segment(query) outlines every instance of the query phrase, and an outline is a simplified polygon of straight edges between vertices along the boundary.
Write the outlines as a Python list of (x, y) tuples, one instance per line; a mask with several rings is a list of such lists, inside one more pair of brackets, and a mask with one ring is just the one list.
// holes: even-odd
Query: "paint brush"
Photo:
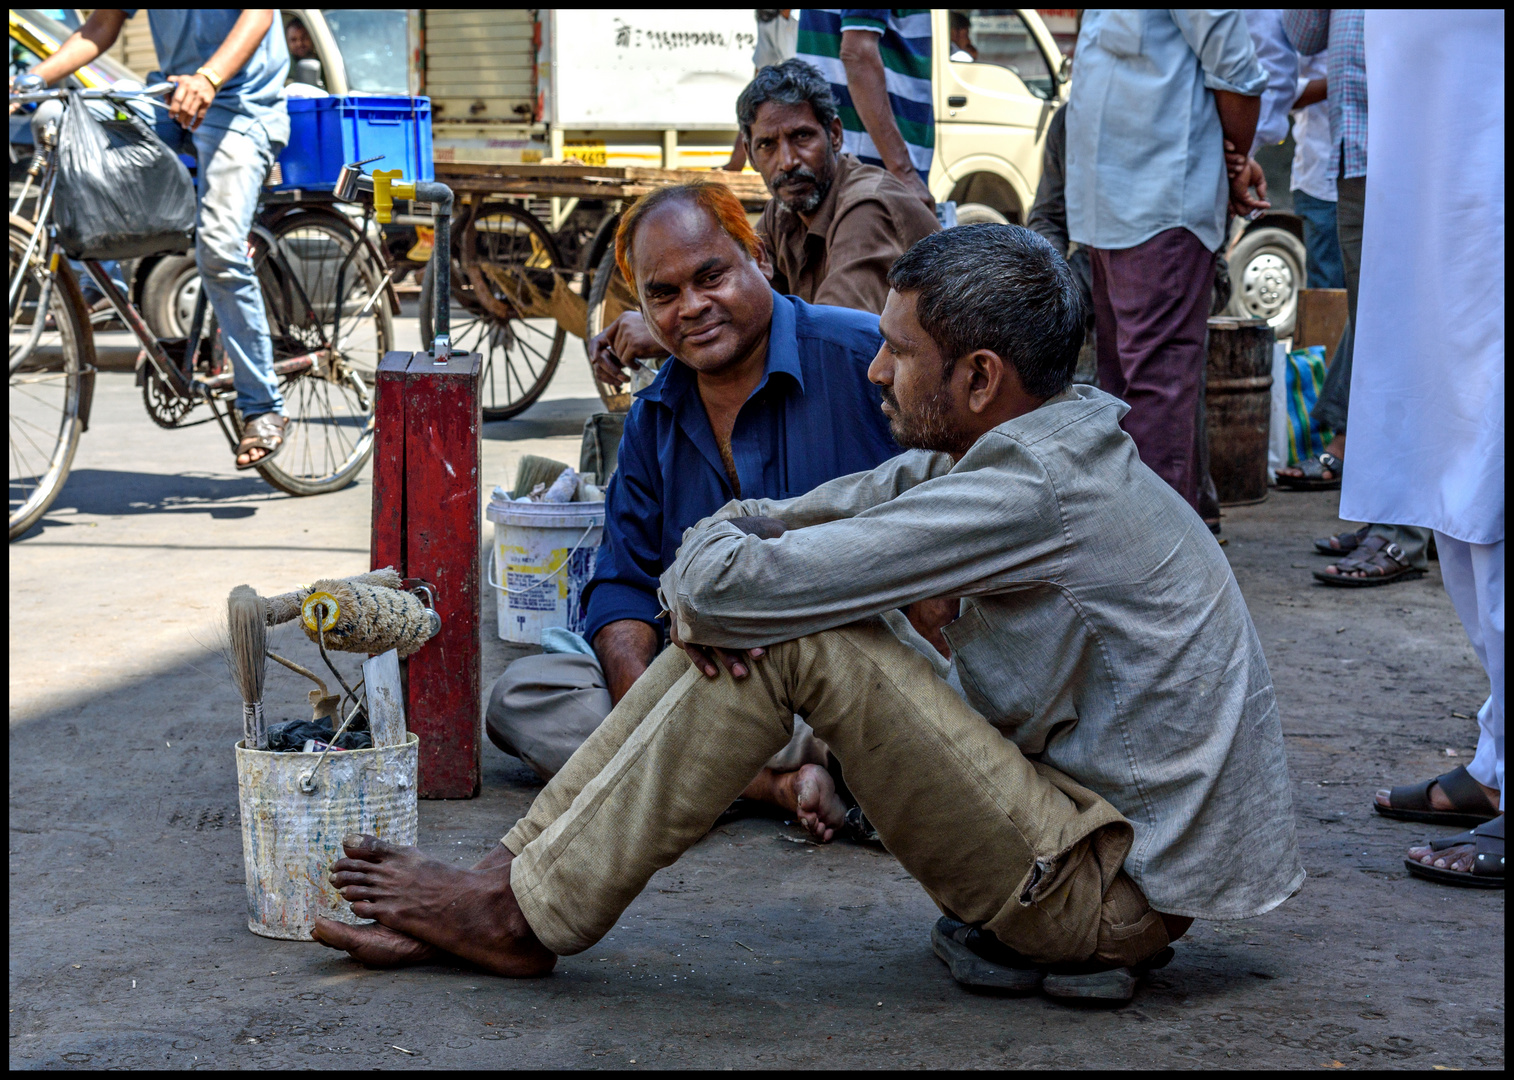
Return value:
[(263, 695), (266, 670), (267, 611), (265, 601), (248, 585), (238, 585), (228, 595), (228, 661), (234, 682), (243, 699), (244, 746), (248, 749), (267, 750), (267, 726), (264, 714)]

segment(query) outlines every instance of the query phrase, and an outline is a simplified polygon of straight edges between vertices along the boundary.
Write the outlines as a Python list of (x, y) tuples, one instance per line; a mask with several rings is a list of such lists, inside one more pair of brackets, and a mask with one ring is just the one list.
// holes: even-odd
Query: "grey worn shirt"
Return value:
[[(1117, 425), (1127, 406), (1092, 387), (1073, 386), (1041, 407), (982, 436), (955, 467), (947, 455), (910, 451), (868, 472), (838, 478), (794, 500), (733, 502), (689, 531), (660, 588), (684, 640), (729, 647), (765, 645), (821, 631), (934, 596), (963, 596), (962, 615), (944, 630), (954, 652), (949, 679), (973, 706), (1031, 757), (1053, 765), (1109, 800), (1132, 823), (1136, 837), (1125, 867), (1158, 911), (1209, 919), (1245, 918), (1270, 910), (1297, 890), (1302, 880), (1282, 733), (1268, 666), (1240, 590), (1216, 541), (1190, 507), (1140, 460), (1132, 440)], [(752, 513), (778, 517), (792, 530), (774, 541), (751, 537), (722, 519)]]

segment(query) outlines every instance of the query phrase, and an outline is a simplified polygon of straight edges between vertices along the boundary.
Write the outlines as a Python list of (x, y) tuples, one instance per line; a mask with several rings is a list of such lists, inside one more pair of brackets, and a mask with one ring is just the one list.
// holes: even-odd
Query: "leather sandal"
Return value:
[(1357, 549), (1366, 539), (1370, 525), (1365, 525), (1359, 529), (1313, 540), (1314, 546), (1317, 553), (1330, 556), (1341, 556), (1348, 555)]
[(241, 471), (253, 469), (270, 462), (279, 454), (284, 444), (284, 432), (287, 426), (287, 417), (275, 412), (267, 412), (245, 421), (241, 438), (236, 451), (235, 458), (251, 450), (260, 449), (266, 453), (244, 464), (236, 462), (236, 470)]
[[(1318, 570), (1313, 572), (1314, 578), (1324, 584), (1336, 587), (1358, 588), (1384, 585), (1398, 580), (1419, 578), (1425, 574), (1425, 570), (1413, 567), (1400, 547), (1380, 536), (1368, 536), (1354, 552), (1336, 564), (1337, 574)], [(1368, 571), (1366, 576), (1353, 576), (1353, 571)]]
[[(1389, 794), (1390, 807), (1384, 807), (1374, 799), (1373, 805), (1379, 814), (1392, 819), (1447, 825), (1479, 825), (1500, 816), (1498, 809), (1488, 799), (1480, 784), (1472, 777), (1464, 765), (1438, 777), (1412, 784), (1393, 787)], [(1432, 808), (1429, 797), (1429, 789), (1437, 784), (1454, 807), (1451, 811)]]
[(1434, 852), (1462, 845), (1475, 845), (1475, 854), (1471, 869), (1467, 871), (1432, 866), (1409, 858), (1405, 858), (1405, 866), (1412, 875), (1440, 883), (1477, 888), (1503, 888), (1505, 859), (1504, 842), (1504, 816), (1500, 814), (1493, 819), (1467, 832), (1430, 841), (1429, 845)]
[[(1324, 451), (1317, 457), (1311, 457), (1300, 460), (1293, 467), (1299, 469), (1303, 476), (1290, 476), (1280, 472), (1275, 475), (1279, 486), (1297, 490), (1313, 491), (1338, 489), (1341, 485), (1343, 463), (1337, 456)], [(1327, 480), (1323, 475), (1326, 469), (1334, 475)]]

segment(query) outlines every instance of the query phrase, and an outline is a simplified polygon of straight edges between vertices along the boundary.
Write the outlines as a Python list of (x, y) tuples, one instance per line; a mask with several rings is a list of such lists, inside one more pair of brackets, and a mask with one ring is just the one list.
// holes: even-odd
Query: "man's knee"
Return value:
[(611, 700), (596, 658), (574, 654), (542, 654), (520, 658), (509, 666), (492, 687), (485, 715), (485, 729), (492, 743), (506, 753), (520, 758), (546, 780), (557, 772), (611, 711)]

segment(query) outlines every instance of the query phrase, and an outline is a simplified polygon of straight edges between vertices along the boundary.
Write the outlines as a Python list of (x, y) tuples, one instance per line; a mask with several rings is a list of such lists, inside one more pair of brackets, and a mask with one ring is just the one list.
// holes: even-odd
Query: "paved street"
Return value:
[[(1458, 890), (1409, 878), (1401, 863), (1406, 845), (1440, 832), (1380, 818), (1369, 809), (1374, 788), (1435, 775), (1470, 759), (1487, 682), (1441, 587), (1439, 574), (1375, 590), (1331, 590), (1313, 584), (1310, 539), (1336, 530), (1337, 493), (1279, 494), (1225, 517), (1228, 553), (1269, 654), (1288, 743), (1307, 880), (1300, 895), (1264, 917), (1234, 924), (1199, 923), (1131, 1006), (1108, 1012), (966, 994), (929, 950), (933, 905), (886, 852), (844, 842), (818, 848), (781, 821), (747, 820), (719, 828), (651, 883), (610, 937), (541, 981), (513, 982), (437, 967), (374, 974), (317, 945), (269, 941), (247, 932), (234, 756), (241, 711), (216, 645), (227, 591), (242, 581), (267, 594), (368, 568), (369, 478), (333, 496), (294, 500), (233, 469), (230, 450), (215, 425), (165, 432), (148, 421), (129, 373), (104, 373), (70, 482), (40, 526), (10, 547), (10, 1066), (336, 1068), (335, 1054), (357, 1067), (1029, 1067), (1502, 1068), (1504, 1064), (1504, 893)], [(511, 482), (519, 455), (539, 452), (576, 464), (582, 419), (598, 407), (580, 343), (571, 337), (548, 397), (519, 420), (485, 427), (484, 488)], [(473, 801), (421, 803), (421, 845), (462, 862), (476, 861), (525, 809), (540, 786), (528, 769), (485, 744), (483, 796)], [(304, 709), (301, 680), (271, 665), (266, 696), (274, 720)], [(516, 654), (495, 639), (493, 598), (484, 600), (485, 681)], [(286, 626), (273, 647), (308, 662), (315, 648)]]

